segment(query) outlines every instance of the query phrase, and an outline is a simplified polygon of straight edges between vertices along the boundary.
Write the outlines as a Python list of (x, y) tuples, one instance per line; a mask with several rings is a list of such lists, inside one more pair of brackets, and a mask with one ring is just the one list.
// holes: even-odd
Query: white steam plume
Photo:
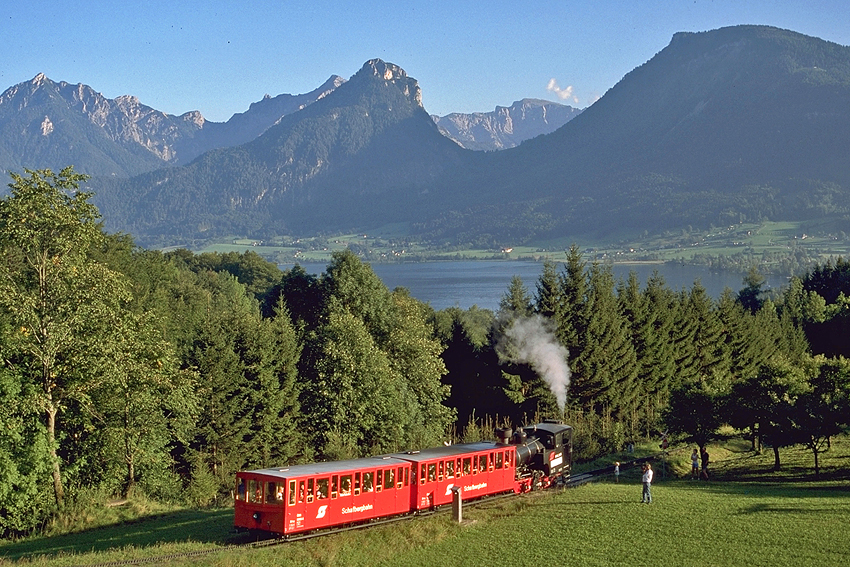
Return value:
[(528, 317), (521, 317), (514, 320), (506, 330), (498, 345), (499, 357), (510, 362), (528, 364), (549, 386), (557, 401), (560, 411), (564, 411), (567, 392), (570, 382), (571, 372), (567, 362), (569, 351), (559, 343), (553, 331), (549, 320), (539, 315)]

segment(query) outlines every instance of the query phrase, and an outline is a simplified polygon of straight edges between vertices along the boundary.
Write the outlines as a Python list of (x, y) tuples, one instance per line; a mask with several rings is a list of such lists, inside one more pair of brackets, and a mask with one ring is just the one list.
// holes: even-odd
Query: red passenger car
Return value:
[(286, 468), (238, 472), (234, 525), (238, 528), (255, 529), (285, 535), (410, 512), (412, 476), (414, 472), (409, 462), (391, 457), (374, 457), (354, 460), (291, 466)]
[(411, 512), (452, 503), (453, 488), (460, 488), (462, 500), (467, 500), (498, 493), (516, 490), (515, 473), (515, 447), (483, 442), (479, 443), (453, 445), (420, 451), (393, 455), (393, 457), (410, 461), (417, 473), (415, 486), (412, 490)]

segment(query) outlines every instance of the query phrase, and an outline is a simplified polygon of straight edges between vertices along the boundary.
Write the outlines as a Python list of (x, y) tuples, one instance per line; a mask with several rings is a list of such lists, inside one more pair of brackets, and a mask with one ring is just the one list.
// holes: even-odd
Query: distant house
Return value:
[(500, 250), (504, 253), (511, 253), (513, 250), (513, 248), (503, 248)]

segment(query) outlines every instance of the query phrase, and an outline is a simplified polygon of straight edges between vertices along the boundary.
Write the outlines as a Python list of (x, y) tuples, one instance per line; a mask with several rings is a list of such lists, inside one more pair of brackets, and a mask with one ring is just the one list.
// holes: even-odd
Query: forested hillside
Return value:
[[(656, 56), (629, 73), (596, 102), (557, 131), (489, 157), (487, 165), (451, 187), (464, 202), (429, 226), (434, 237), (475, 234), (510, 235), (513, 241), (573, 234), (630, 234), (773, 220), (806, 220), (815, 231), (847, 230), (850, 146), (850, 47), (767, 26), (738, 26), (697, 33), (678, 33)], [(480, 191), (460, 191), (471, 186)]]
[[(594, 239), (611, 240), (769, 221), (799, 223), (803, 231), (826, 236), (849, 232), (850, 207), (850, 48), (774, 27), (743, 25), (696, 33), (679, 33), (651, 59), (628, 73), (601, 98), (552, 133), (528, 139), (516, 147), (496, 152), (467, 151), (441, 134), (423, 105), (419, 83), (396, 64), (372, 58), (346, 82), (336, 76), (309, 94), (267, 98), (223, 124), (207, 123), (198, 112), (170, 117), (129, 97), (109, 100), (84, 85), (54, 83), (42, 75), (0, 94), (0, 162), (14, 169), (83, 165), (108, 230), (130, 233), (145, 246), (191, 245), (236, 236), (257, 239), (352, 232), (370, 233), (389, 226), (428, 244), (495, 247)], [(483, 116), (455, 116), (461, 130), (512, 131), (520, 126), (513, 116), (537, 114), (537, 123), (548, 122), (550, 111), (526, 102), (506, 109), (502, 122)]]
[[(660, 276), (616, 282), (609, 267), (587, 263), (574, 246), (564, 267), (547, 264), (532, 292), (517, 278), (508, 283), (498, 312), (452, 308), (437, 312), (400, 289), (391, 291), (351, 250), (336, 253), (322, 275), (311, 276), (298, 266), (284, 272), (254, 254), (195, 254), (184, 249), (166, 253), (138, 248), (128, 236), (104, 233), (90, 194), (77, 189), (84, 178), (69, 168), (57, 173), (43, 169), (12, 177), (9, 195), (0, 199), (0, 459), (0, 534), (5, 537), (30, 533), (72, 504), (135, 496), (198, 505), (229, 501), (235, 471), (313, 461), (350, 458), (490, 436), (486, 428), (498, 422), (514, 426), (543, 417), (560, 418), (575, 426), (575, 458), (589, 459), (622, 447), (629, 440), (654, 439), (662, 432), (703, 445), (726, 423), (751, 438), (756, 449), (764, 439), (773, 447), (779, 468), (781, 447), (803, 443), (817, 457), (835, 434), (848, 426), (850, 385), (847, 336), (849, 282), (847, 262), (840, 260), (793, 281), (782, 296), (765, 297), (762, 277), (753, 269), (740, 291), (713, 301), (697, 281), (690, 290), (672, 291)], [(556, 359), (541, 365), (532, 346), (542, 343)]]

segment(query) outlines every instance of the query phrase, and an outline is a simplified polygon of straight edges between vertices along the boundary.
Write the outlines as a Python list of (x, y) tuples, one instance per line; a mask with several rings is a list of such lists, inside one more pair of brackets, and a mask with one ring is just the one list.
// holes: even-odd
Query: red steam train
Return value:
[(298, 465), (288, 467), (238, 472), (236, 482), (234, 526), (238, 529), (246, 529), (286, 536), (316, 530), (366, 522), (380, 518), (417, 513), (451, 503), (454, 490), (460, 490), (462, 500), (469, 500), (507, 492), (520, 493), (549, 486), (570, 475), (572, 453), (572, 427), (555, 421), (547, 421), (515, 431), (501, 429), (496, 431), (497, 441), (454, 445), (352, 460)]

